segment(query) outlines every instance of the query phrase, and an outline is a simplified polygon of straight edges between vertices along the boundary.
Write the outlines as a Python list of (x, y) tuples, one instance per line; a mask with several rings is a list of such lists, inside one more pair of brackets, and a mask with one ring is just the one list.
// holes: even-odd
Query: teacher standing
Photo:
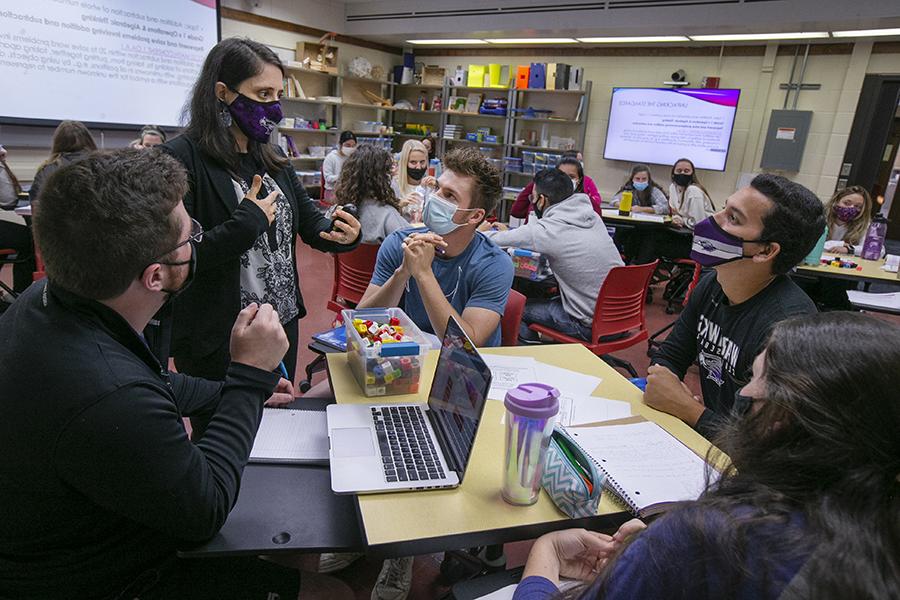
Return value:
[(280, 102), (284, 72), (280, 59), (267, 47), (248, 39), (229, 38), (220, 42), (208, 54), (189, 101), (189, 121), (183, 134), (161, 147), (181, 161), (188, 171), (190, 188), (183, 202), (188, 212), (204, 229), (203, 242), (197, 245), (197, 262), (194, 283), (175, 301), (172, 351), (178, 371), (211, 379), (224, 379), (230, 359), (229, 332), (240, 310), (252, 302), (271, 304), (277, 311), (291, 345), (283, 361), (293, 382), (298, 346), (298, 320), (307, 314), (300, 291), (295, 248), (296, 236), (322, 252), (346, 252), (357, 246), (361, 226), (355, 218), (342, 211), (337, 211), (336, 231), (314, 206), (282, 151), (268, 142), (271, 134), (283, 117)]

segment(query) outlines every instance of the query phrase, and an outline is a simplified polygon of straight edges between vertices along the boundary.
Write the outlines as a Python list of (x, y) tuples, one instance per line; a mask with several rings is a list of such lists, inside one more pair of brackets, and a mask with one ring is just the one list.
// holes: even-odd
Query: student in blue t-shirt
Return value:
[[(897, 559), (900, 540), (900, 395), (900, 326), (863, 315), (841, 311), (789, 318), (774, 325), (768, 342), (753, 363), (751, 381), (736, 393), (749, 410), (743, 418), (731, 417), (715, 443), (729, 459), (724, 473), (698, 500), (679, 504), (644, 530), (641, 521), (631, 520), (612, 536), (576, 529), (545, 534), (533, 546), (513, 600), (540, 600), (562, 597), (583, 600), (715, 600), (719, 599), (764, 600), (896, 598), (900, 583)], [(560, 576), (578, 579), (586, 583), (561, 596), (557, 587)], [(834, 347), (842, 348), (841, 361), (833, 359)], [(714, 449), (709, 459), (722, 456)]]
[(393, 233), (382, 242), (371, 282), (359, 304), (359, 308), (400, 306), (421, 329), (441, 337), (451, 314), (457, 319), (477, 346), (498, 346), (500, 342), (500, 321), (513, 280), (513, 267), (510, 257), (491, 241), (476, 231), (478, 226), (496, 207), (502, 192), (499, 171), (474, 148), (463, 148), (449, 153), (444, 160), (444, 171), (438, 181), (439, 189), (426, 200), (423, 217), (427, 229), (408, 228)]

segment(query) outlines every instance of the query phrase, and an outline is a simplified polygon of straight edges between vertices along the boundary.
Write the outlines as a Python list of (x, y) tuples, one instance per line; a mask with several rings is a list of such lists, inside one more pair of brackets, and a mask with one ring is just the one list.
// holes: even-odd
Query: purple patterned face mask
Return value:
[(695, 225), (692, 247), (690, 258), (704, 267), (713, 267), (744, 258), (751, 258), (743, 254), (743, 243), (766, 243), (766, 240), (746, 240), (728, 233), (717, 223), (713, 217), (708, 217)]
[(229, 112), (241, 131), (251, 139), (261, 143), (268, 141), (269, 137), (283, 117), (280, 101), (264, 102), (255, 101), (239, 93), (228, 107)]
[(862, 210), (860, 207), (854, 206), (845, 206), (835, 205), (834, 210), (836, 217), (843, 222), (848, 223), (856, 219), (861, 214)]

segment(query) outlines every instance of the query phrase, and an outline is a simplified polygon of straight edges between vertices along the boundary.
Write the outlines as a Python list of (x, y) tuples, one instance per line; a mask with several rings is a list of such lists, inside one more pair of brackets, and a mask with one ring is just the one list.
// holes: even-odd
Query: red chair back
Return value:
[(360, 244), (357, 248), (349, 252), (334, 254), (334, 280), (332, 297), (327, 306), (329, 310), (339, 313), (344, 309), (356, 304), (360, 301), (371, 280), (373, 274), (380, 245), (374, 244)]
[(526, 296), (511, 288), (501, 320), (501, 346), (516, 346), (518, 343), (518, 337), (526, 300)]
[(658, 261), (647, 264), (615, 267), (608, 272), (598, 295), (592, 327), (592, 343), (597, 344), (600, 337), (620, 334), (636, 330), (646, 336), (645, 302), (649, 282), (656, 268)]

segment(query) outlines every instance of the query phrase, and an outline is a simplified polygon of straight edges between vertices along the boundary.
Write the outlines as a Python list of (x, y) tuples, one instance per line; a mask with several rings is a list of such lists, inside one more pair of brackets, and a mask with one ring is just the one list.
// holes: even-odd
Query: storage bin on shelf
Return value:
[(347, 357), (351, 370), (365, 395), (370, 397), (377, 396), (418, 393), (421, 373), (425, 355), (431, 344), (421, 331), (400, 308), (375, 308), (358, 310), (343, 310), (342, 314), (347, 336)]

